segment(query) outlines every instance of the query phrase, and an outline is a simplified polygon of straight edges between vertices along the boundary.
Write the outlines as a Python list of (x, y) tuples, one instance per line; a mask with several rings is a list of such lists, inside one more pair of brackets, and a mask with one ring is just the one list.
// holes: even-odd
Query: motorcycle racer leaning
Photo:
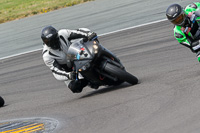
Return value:
[(174, 35), (178, 42), (183, 45), (191, 49), (191, 51), (197, 54), (198, 60), (200, 62), (200, 23), (199, 25), (200, 19), (200, 4), (199, 2), (195, 2), (195, 3), (190, 4), (184, 9), (178, 4), (173, 4), (168, 7), (166, 11), (166, 15), (169, 21), (173, 24), (174, 24)]
[(89, 40), (97, 39), (97, 37), (96, 33), (90, 31), (89, 29), (85, 28), (81, 28), (77, 30), (62, 29), (58, 31), (52, 26), (47, 26), (42, 30), (41, 37), (43, 41), (43, 60), (44, 62), (50, 69), (55, 78), (60, 81), (64, 81), (65, 83), (68, 87), (73, 93), (80, 93), (85, 86), (87, 86), (88, 82), (80, 75), (79, 76), (79, 80), (73, 80), (75, 75), (72, 71), (72, 67), (70, 62), (67, 59), (67, 55), (66, 57), (67, 51), (68, 49), (71, 44), (71, 42), (75, 39), (83, 38), (84, 43), (85, 42)]

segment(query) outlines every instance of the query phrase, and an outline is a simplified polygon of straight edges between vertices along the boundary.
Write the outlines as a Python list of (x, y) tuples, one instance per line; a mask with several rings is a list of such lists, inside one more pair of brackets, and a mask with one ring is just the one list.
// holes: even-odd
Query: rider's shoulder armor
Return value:
[(64, 29), (62, 29), (58, 31), (58, 35), (60, 36), (64, 36), (62, 37), (67, 38), (70, 36), (70, 30)]
[(175, 26), (174, 29), (174, 37), (180, 42), (184, 41), (186, 38), (186, 36), (181, 29), (183, 27), (179, 26)]
[(180, 26), (175, 26), (174, 29), (174, 36), (180, 44), (187, 45), (185, 46), (190, 46), (190, 42), (188, 41), (187, 37), (182, 30), (182, 27)]
[(189, 12), (193, 12), (199, 10), (200, 8), (200, 2), (194, 2), (194, 3), (187, 5), (184, 10), (185, 10), (185, 12), (188, 16)]

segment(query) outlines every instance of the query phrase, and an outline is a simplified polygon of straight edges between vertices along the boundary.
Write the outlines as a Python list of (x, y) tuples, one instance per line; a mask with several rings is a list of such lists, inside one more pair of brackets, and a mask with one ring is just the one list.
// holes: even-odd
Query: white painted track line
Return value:
[[(127, 30), (132, 29), (139, 27), (145, 26), (148, 25), (157, 23), (162, 22), (167, 20), (168, 19), (164, 19), (156, 21), (155, 21), (143, 24), (139, 25), (126, 28), (114, 31), (102, 34), (98, 35), (99, 36), (103, 36), (115, 33)], [(8, 56), (1, 58), (0, 59), (1, 60), (10, 58), (21, 55), (27, 54), (32, 52), (36, 52), (37, 51), (42, 50), (42, 48), (38, 49), (37, 49), (25, 52), (21, 53)]]

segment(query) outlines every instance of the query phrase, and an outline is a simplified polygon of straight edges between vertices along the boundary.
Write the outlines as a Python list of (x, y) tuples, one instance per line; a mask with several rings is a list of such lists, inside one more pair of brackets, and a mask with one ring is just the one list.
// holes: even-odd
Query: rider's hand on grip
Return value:
[(89, 32), (86, 38), (83, 38), (83, 42), (91, 41), (97, 39), (98, 37), (96, 33), (94, 32)]
[(91, 41), (97, 39), (97, 34), (94, 32), (89, 32), (88, 35), (88, 40)]

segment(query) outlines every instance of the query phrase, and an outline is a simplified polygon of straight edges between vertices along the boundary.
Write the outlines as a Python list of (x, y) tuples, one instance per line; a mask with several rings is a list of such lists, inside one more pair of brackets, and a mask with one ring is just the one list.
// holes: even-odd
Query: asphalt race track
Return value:
[[(8, 127), (13, 123), (20, 130), (19, 126), (21, 121), (23, 127), (36, 123), (29, 130), (42, 128), (46, 128), (46, 132), (61, 133), (200, 133), (200, 76), (200, 66), (195, 55), (188, 49), (178, 44), (173, 35), (173, 25), (166, 21), (161, 21), (155, 23), (108, 34), (99, 37), (100, 42), (120, 58), (127, 70), (138, 78), (140, 83), (131, 87), (128, 82), (116, 87), (102, 87), (98, 90), (94, 90), (88, 87), (84, 88), (83, 92), (79, 94), (74, 94), (66, 87), (64, 83), (55, 80), (51, 72), (43, 63), (41, 50), (0, 60), (0, 95), (5, 101), (5, 106), (0, 108), (0, 132), (4, 133), (2, 129), (6, 123)], [(83, 27), (88, 27), (101, 34), (141, 24), (158, 20), (163, 20), (164, 16), (163, 8), (175, 0), (169, 0), (156, 1), (148, 0), (144, 1), (136, 0), (96, 0), (95, 2), (91, 2), (76, 6), (68, 9), (68, 8), (7, 23), (0, 25), (0, 33), (1, 37), (0, 42), (0, 58), (14, 54), (36, 49), (41, 48), (41, 42), (39, 34), (43, 26), (49, 24), (49, 18), (55, 17), (57, 21), (51, 21), (52, 24), (59, 28), (66, 24), (70, 27), (75, 28), (83, 23)], [(192, 2), (188, 0), (176, 0), (176, 2), (184, 4)], [(59, 15), (71, 16), (71, 21)], [(91, 21), (85, 23), (89, 17)], [(145, 10), (140, 10), (143, 5)], [(92, 5), (93, 8), (86, 8)], [(84, 12), (83, 17), (80, 11)], [(72, 14), (67, 14), (70, 10)], [(111, 5), (113, 7), (108, 9)]]
[(4, 98), (7, 104), (2, 108), (0, 108), (0, 116), (1, 120), (8, 120), (13, 119), (43, 117), (56, 119), (59, 123), (56, 129), (55, 133), (111, 133), (109, 132), (118, 133), (198, 133), (200, 129), (200, 92), (199, 88), (200, 72), (200, 66), (194, 54), (188, 49), (182, 46), (178, 45), (172, 34), (172, 30), (173, 26), (167, 21), (164, 21), (144, 26), (99, 37), (102, 44), (118, 56), (128, 71), (139, 78), (140, 84), (132, 86), (126, 83), (117, 87), (102, 87), (98, 90), (94, 90), (86, 87), (81, 94), (72, 94), (63, 83), (55, 80), (50, 72), (43, 63), (41, 56), (41, 51), (38, 51), (15, 57), (1, 60), (0, 67), (0, 76), (1, 94)]

